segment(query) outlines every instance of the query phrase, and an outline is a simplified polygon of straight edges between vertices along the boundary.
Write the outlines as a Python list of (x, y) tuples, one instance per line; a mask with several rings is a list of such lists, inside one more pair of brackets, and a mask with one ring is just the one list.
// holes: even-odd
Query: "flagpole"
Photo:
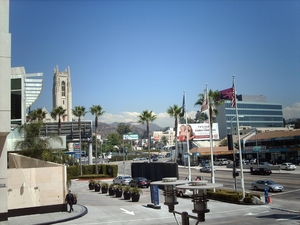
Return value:
[(206, 84), (206, 96), (208, 100), (207, 102), (208, 106), (208, 110), (209, 110), (208, 114), (209, 128), (210, 145), (210, 150), (211, 166), (211, 183), (215, 183), (214, 166), (213, 153), (213, 149), (212, 132), (211, 116), (210, 113), (210, 101), (208, 93), (208, 84)]
[(191, 181), (191, 174), (190, 159), (189, 144), (189, 134), (188, 130), (187, 117), (186, 100), (185, 90), (184, 92), (184, 99), (185, 105), (184, 103), (185, 110), (184, 108), (185, 113), (186, 129), (186, 139), (187, 147), (188, 163), (188, 180)]
[(237, 106), (236, 93), (235, 77), (233, 74), (233, 83), (234, 93), (235, 107), (236, 115), (237, 129), (238, 139), (239, 157), (239, 162), (241, 177), (241, 183), (242, 189), (243, 199), (245, 198), (245, 194), (244, 179), (243, 166), (241, 146), (240, 136), (239, 127), (239, 119)]

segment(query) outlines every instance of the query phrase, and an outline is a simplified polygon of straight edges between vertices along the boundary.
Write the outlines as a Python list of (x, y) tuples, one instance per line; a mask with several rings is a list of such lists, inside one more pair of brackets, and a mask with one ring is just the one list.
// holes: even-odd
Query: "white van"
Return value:
[(229, 164), (228, 163), (228, 162), (226, 158), (222, 158), (218, 159), (214, 161), (214, 165), (219, 165), (220, 166)]

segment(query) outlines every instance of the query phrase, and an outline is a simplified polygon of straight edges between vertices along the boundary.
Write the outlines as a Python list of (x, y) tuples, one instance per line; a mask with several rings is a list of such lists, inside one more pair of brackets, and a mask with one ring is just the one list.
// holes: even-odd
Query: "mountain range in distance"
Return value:
[[(107, 138), (107, 136), (111, 133), (115, 133), (117, 129), (119, 122), (116, 122), (109, 124), (101, 122), (99, 122), (98, 127), (98, 132), (101, 136), (101, 138), (102, 140)], [(147, 133), (146, 122), (145, 124), (141, 124), (136, 122), (128, 122), (124, 124), (129, 124), (132, 130), (131, 133), (134, 134), (138, 134), (138, 137), (141, 138), (147, 138)], [(166, 129), (166, 127), (163, 128), (154, 123), (150, 123), (149, 126), (149, 128), (150, 132), (157, 131), (162, 131)], [(93, 120), (92, 123), (93, 129), (95, 126), (95, 124)]]

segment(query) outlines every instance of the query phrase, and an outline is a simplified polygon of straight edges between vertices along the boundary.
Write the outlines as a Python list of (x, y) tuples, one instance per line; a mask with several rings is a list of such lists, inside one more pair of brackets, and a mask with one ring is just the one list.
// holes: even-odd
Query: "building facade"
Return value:
[[(240, 101), (237, 101), (237, 105), (239, 120), (239, 125), (250, 128), (283, 128), (284, 126), (283, 120), (282, 105), (278, 103), (270, 103), (266, 102), (263, 96), (246, 96), (240, 95), (239, 97)], [(231, 129), (236, 127), (236, 109), (231, 107), (231, 101), (225, 101), (225, 103), (217, 107), (218, 113), (216, 121), (219, 125), (219, 130), (220, 138), (224, 138), (229, 134), (231, 133)]]
[(70, 67), (68, 67), (65, 71), (59, 72), (59, 69), (57, 65), (54, 69), (53, 80), (53, 108), (55, 108), (61, 106), (65, 109), (66, 109), (66, 115), (63, 119), (63, 121), (72, 121), (72, 91), (71, 84), (70, 71)]
[(8, 180), (7, 169), (7, 136), (11, 129), (10, 119), (11, 117), (11, 91), (10, 87), (11, 77), (11, 35), (9, 32), (9, 0), (1, 0), (0, 3), (0, 69), (0, 108), (0, 168), (0, 221), (8, 221), (8, 191), (7, 184)]

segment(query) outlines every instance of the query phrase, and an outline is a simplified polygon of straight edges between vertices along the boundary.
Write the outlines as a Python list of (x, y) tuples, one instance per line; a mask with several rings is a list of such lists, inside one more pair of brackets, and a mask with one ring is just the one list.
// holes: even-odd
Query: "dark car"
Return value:
[(251, 174), (254, 175), (268, 175), (272, 174), (272, 171), (270, 169), (264, 168), (255, 168), (251, 167), (250, 170)]
[(129, 183), (129, 184), (131, 187), (138, 186), (139, 188), (144, 187), (148, 188), (150, 186), (150, 182), (147, 178), (143, 177), (136, 177), (132, 179)]

